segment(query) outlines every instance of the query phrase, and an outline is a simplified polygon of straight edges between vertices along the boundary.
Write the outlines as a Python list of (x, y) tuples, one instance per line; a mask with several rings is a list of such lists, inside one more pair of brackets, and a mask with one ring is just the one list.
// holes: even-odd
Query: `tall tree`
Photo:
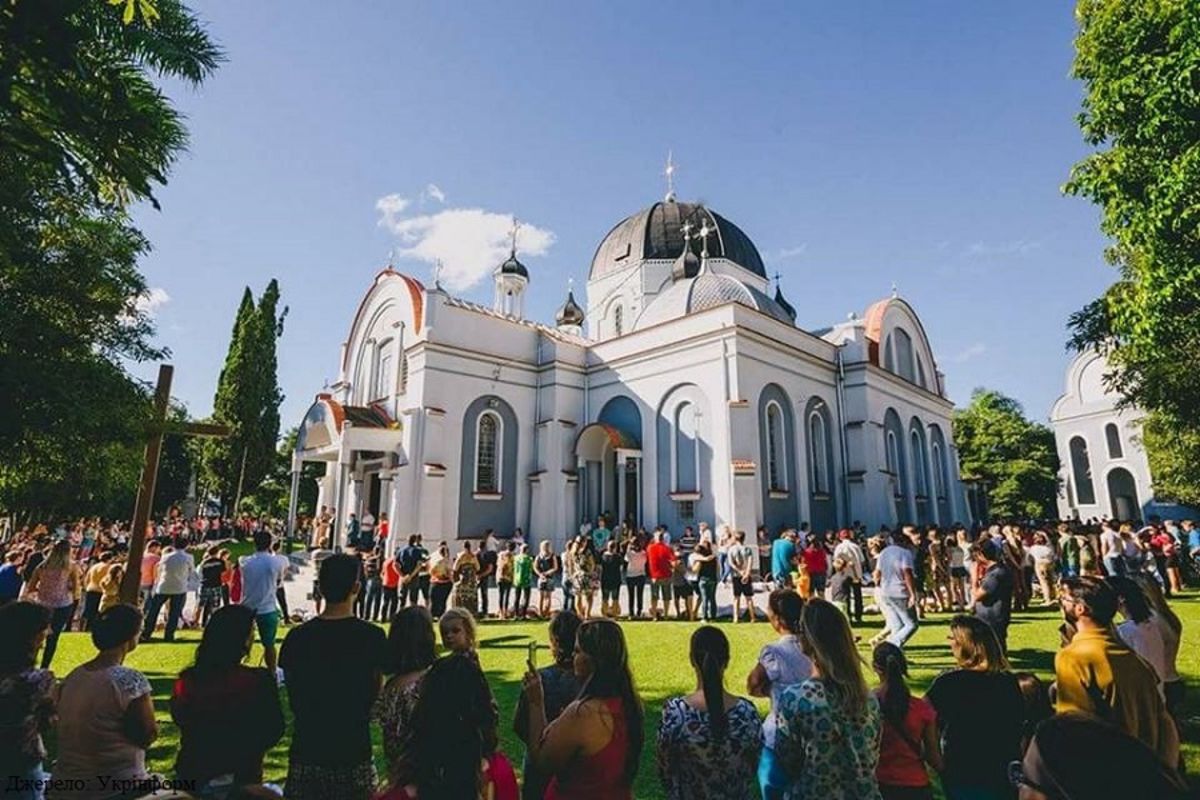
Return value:
[(157, 20), (151, 26), (144, 15), (125, 23), (122, 9), (90, 0), (17, 0), (0, 5), (0, 298), (0, 506), (42, 515), (93, 510), (107, 513), (131, 491), (149, 409), (148, 392), (125, 372), (123, 362), (159, 358), (164, 352), (152, 345), (153, 323), (137, 304), (147, 289), (136, 263), (150, 246), (125, 213), (130, 202), (149, 200), (187, 139), (181, 118), (156, 85), (162, 77), (200, 83), (216, 66), (222, 56), (191, 12), (175, 0), (156, 0)]
[[(1112, 240), (1105, 256), (1118, 270), (1117, 281), (1099, 298), (1071, 317), (1072, 345), (1078, 349), (1097, 348), (1105, 353), (1111, 366), (1110, 383), (1126, 400), (1153, 414), (1156, 431), (1177, 431), (1180, 437), (1200, 438), (1200, 78), (1200, 7), (1192, 0), (1079, 0), (1074, 75), (1083, 82), (1085, 93), (1080, 123), (1085, 141), (1097, 150), (1074, 166), (1065, 191), (1090, 199), (1101, 208), (1101, 231)], [(1175, 441), (1173, 436), (1146, 438), (1152, 462), (1158, 445)], [(1200, 488), (1200, 478), (1192, 477), (1191, 486)]]
[(228, 509), (232, 510), (239, 497), (253, 494), (274, 466), (279, 429), (279, 406), (283, 398), (277, 379), (276, 339), (281, 335), (286, 311), (278, 313), (279, 290), (277, 281), (272, 280), (256, 305), (249, 286), (245, 289), (235, 320), (225, 363), (219, 378), (214, 401), (213, 420), (230, 426), (231, 435), (224, 439), (210, 441), (205, 448), (204, 465), (208, 486), (216, 491)]
[(954, 411), (953, 425), (955, 446), (959, 453), (961, 473), (964, 479), (978, 480), (986, 484), (991, 512), (998, 517), (1049, 518), (1055, 516), (1059, 464), (1053, 432), (1048, 426), (1028, 420), (1019, 402), (996, 391), (976, 388), (968, 407)]

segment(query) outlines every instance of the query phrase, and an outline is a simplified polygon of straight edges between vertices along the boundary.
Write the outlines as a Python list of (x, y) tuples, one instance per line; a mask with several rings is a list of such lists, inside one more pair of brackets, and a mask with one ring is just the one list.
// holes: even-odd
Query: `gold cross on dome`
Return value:
[(699, 233), (702, 240), (702, 250), (701, 254), (702, 258), (708, 258), (708, 251), (707, 240), (709, 235), (716, 231), (714, 228), (709, 227), (708, 219), (702, 223)]

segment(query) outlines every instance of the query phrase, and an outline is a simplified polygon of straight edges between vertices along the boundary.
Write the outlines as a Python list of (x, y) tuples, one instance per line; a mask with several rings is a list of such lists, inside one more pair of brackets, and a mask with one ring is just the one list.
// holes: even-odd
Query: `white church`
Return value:
[(388, 267), (375, 276), (358, 306), (341, 351), (338, 381), (317, 397), (302, 422), (293, 464), (293, 497), (303, 461), (326, 462), (317, 504), (334, 508), (340, 532), (349, 513), (388, 513), (394, 540), (419, 532), (431, 541), (481, 537), (488, 528), (505, 537), (519, 527), (534, 541), (548, 539), (557, 544), (599, 515), (649, 528), (662, 523), (675, 532), (700, 521), (744, 530), (751, 541), (760, 524), (772, 531), (804, 522), (821, 531), (860, 521), (872, 530), (883, 524), (971, 522), (951, 435), (951, 404), (919, 316), (895, 291), (842, 322), (815, 331), (797, 328), (795, 311), (776, 286), (773, 298), (760, 252), (741, 228), (705, 206), (677, 201), (674, 194), (620, 221), (601, 241), (591, 262), (584, 309), (570, 291), (551, 325), (525, 318), (524, 297), (532, 276), (513, 245), (510, 257), (494, 269), (495, 299), (490, 307), (465, 300)]
[(1097, 520), (1107, 518), (1125, 521), (1149, 519), (1152, 515), (1167, 519), (1196, 518), (1196, 510), (1156, 497), (1148, 458), (1141, 441), (1142, 410), (1120, 404), (1120, 396), (1105, 384), (1104, 377), (1110, 368), (1102, 353), (1088, 350), (1076, 356), (1067, 369), (1065, 391), (1053, 405), (1050, 416), (1060, 461), (1060, 490), (1057, 504), (1060, 517), (1064, 519)]

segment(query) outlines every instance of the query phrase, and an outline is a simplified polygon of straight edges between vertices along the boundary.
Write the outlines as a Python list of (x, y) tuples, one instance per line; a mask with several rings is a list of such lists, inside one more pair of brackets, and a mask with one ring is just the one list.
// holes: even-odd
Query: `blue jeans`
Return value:
[(1109, 576), (1124, 576), (1126, 572), (1124, 558), (1120, 555), (1112, 555), (1103, 557), (1103, 561), (1106, 571)]
[(889, 634), (887, 638), (890, 642), (898, 647), (903, 647), (904, 643), (914, 635), (917, 629), (917, 623), (914, 609), (909, 607), (909, 599), (905, 597), (895, 597), (881, 596), (880, 601), (880, 607), (885, 619)]
[(717, 613), (716, 590), (717, 586), (716, 581), (710, 578), (700, 578), (698, 584), (701, 600), (701, 612), (702, 618), (706, 621), (715, 621), (717, 617)]
[(72, 604), (51, 610), (50, 632), (46, 640), (42, 654), (41, 667), (47, 670), (50, 666), (61, 634), (68, 626), (72, 618), (76, 605)]
[(784, 791), (789, 787), (790, 782), (786, 772), (771, 748), (763, 747), (760, 756), (758, 767), (757, 776), (763, 800), (779, 800), (783, 797)]
[(156, 594), (151, 595), (147, 603), (143, 630), (141, 636), (142, 640), (149, 640), (153, 633), (163, 605), (169, 602), (167, 620), (164, 635), (165, 641), (173, 641), (176, 629), (183, 612), (187, 594)]

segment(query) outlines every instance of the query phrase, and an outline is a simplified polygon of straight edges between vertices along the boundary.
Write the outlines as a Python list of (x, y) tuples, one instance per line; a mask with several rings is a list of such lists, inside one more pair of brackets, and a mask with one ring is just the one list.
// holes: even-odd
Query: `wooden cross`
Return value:
[(146, 542), (146, 530), (151, 512), (163, 439), (165, 434), (170, 433), (188, 436), (215, 437), (226, 437), (232, 432), (228, 426), (218, 424), (196, 423), (174, 423), (167, 420), (173, 371), (173, 365), (163, 364), (159, 369), (154, 400), (154, 410), (145, 451), (140, 483), (135, 504), (126, 569), (120, 589), (121, 603), (137, 605), (140, 580), (141, 564)]

